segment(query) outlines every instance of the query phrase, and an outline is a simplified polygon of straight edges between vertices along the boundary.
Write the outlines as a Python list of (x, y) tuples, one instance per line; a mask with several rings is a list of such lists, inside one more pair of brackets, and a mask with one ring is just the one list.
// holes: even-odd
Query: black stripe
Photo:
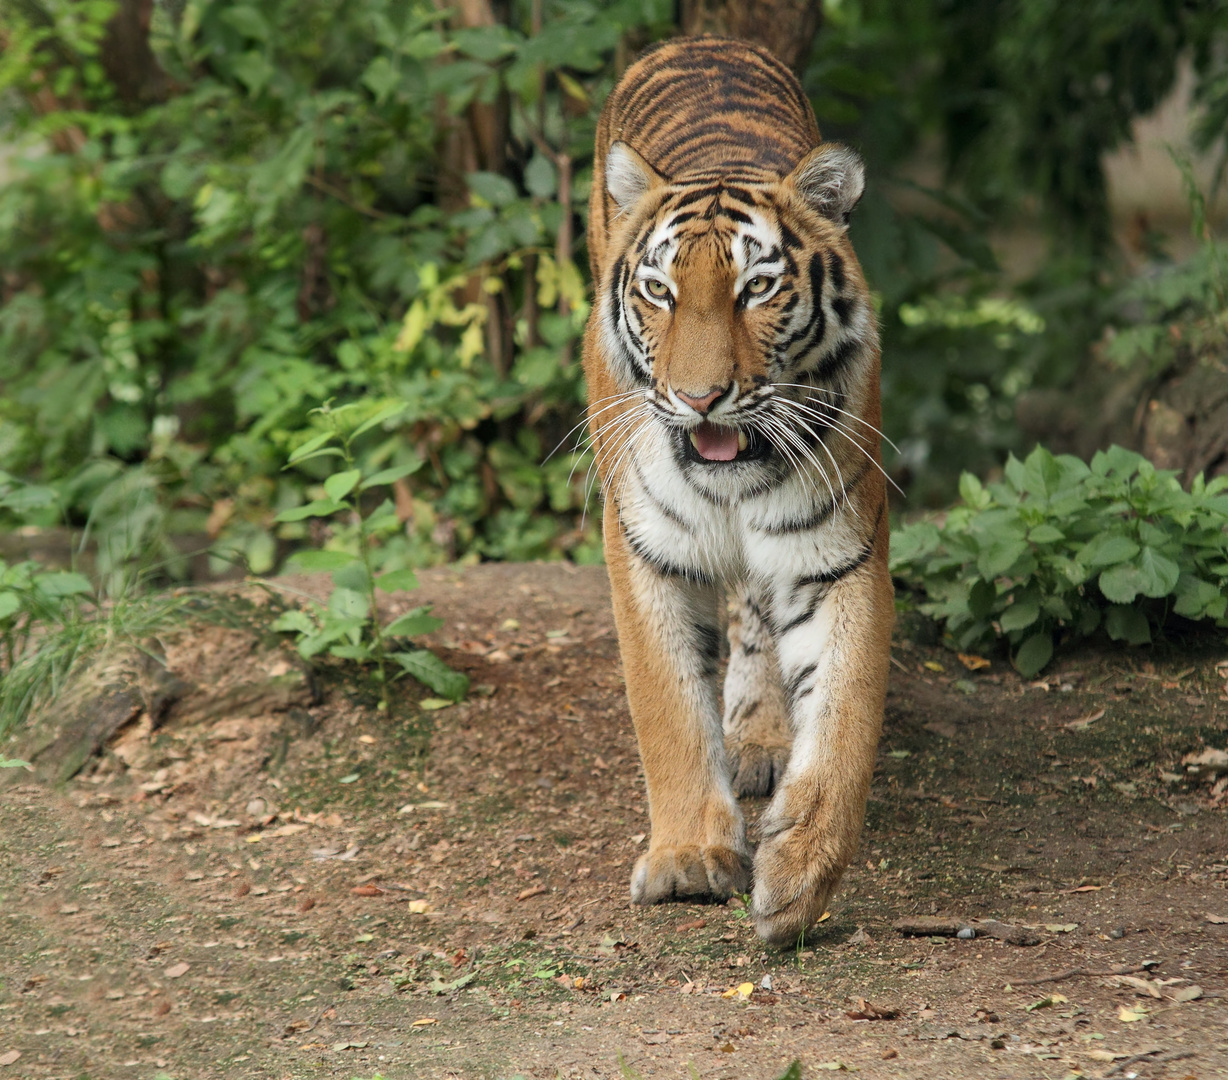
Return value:
[(872, 536), (857, 556), (848, 562), (831, 570), (817, 574), (804, 576), (795, 581), (792, 588), (794, 594), (805, 587), (818, 586), (813, 597), (801, 615), (795, 617), (775, 631), (778, 636), (784, 634), (811, 619), (834, 585), (854, 572), (867, 562), (873, 552), (882, 523), (885, 510), (885, 503), (882, 507)]
[(801, 669), (787, 681), (784, 688), (791, 703), (796, 700), (797, 696), (802, 684), (808, 677), (814, 673), (817, 668), (817, 663), (811, 663)]
[(856, 302), (845, 297), (840, 296), (831, 299), (831, 306), (834, 314), (842, 326), (847, 326), (850, 316), (852, 310)]
[(810, 378), (829, 382), (846, 367), (848, 363), (860, 350), (863, 343), (857, 339), (849, 338), (838, 343), (831, 351), (824, 355), (818, 367), (812, 372), (804, 373)]
[(689, 535), (693, 536), (693, 531), (690, 525), (675, 511), (659, 499), (652, 490), (643, 475), (637, 459), (633, 464), (637, 478), (645, 495), (653, 507), (663, 516), (684, 530)]
[[(809, 339), (814, 342), (821, 340), (825, 332), (825, 317), (821, 302), (824, 273), (824, 266), (822, 256), (816, 252), (810, 257), (809, 272), (813, 309), (810, 319), (804, 327), (794, 333), (781, 344), (781, 355), (800, 341)], [(808, 344), (802, 352), (808, 352), (812, 346)]]
[(694, 627), (695, 648), (704, 663), (704, 673), (708, 675), (715, 674), (716, 668), (720, 658), (722, 633), (719, 628), (697, 623)]
[(679, 566), (657, 556), (646, 550), (641, 542), (623, 525), (623, 533), (630, 550), (655, 572), (661, 576), (686, 580), (702, 586), (711, 586), (714, 582), (699, 570)]
[(830, 252), (829, 271), (834, 291), (837, 293), (842, 293), (845, 285), (844, 263), (842, 257), (836, 252)]
[(752, 218), (743, 212), (722, 204), (717, 207), (719, 214), (741, 224), (751, 225), (754, 223)]
[(772, 526), (759, 528), (758, 531), (767, 535), (778, 536), (810, 531), (817, 528), (830, 518), (837, 507), (842, 504), (870, 470), (870, 466), (867, 461), (852, 478), (846, 483), (835, 501), (829, 501), (822, 507), (806, 518), (794, 519)]

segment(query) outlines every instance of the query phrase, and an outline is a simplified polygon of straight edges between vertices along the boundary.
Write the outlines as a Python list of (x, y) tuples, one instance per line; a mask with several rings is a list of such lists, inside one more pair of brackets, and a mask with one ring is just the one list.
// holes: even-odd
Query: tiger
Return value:
[[(895, 598), (889, 574), (886, 475), (881, 464), (880, 356), (876, 312), (848, 234), (850, 216), (864, 192), (866, 169), (855, 150), (821, 140), (814, 113), (795, 75), (768, 52), (737, 40), (705, 36), (670, 40), (649, 50), (627, 69), (608, 98), (597, 125), (587, 238), (595, 293), (583, 341), (588, 430), (601, 487), (603, 540), (627, 695), (647, 787), (651, 839), (630, 876), (632, 902), (721, 900), (750, 892), (749, 913), (761, 938), (778, 945), (799, 941), (820, 918), (858, 845), (883, 716)], [(769, 794), (752, 851), (738, 797)], [(728, 637), (722, 706), (718, 679)]]

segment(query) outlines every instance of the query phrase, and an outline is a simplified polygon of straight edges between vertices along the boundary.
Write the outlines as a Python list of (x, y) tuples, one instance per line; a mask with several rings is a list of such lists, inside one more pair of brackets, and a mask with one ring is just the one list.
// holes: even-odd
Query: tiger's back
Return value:
[[(864, 188), (863, 164), (851, 149), (822, 142), (812, 111), (795, 77), (770, 55), (751, 45), (714, 37), (671, 41), (646, 53), (618, 82), (599, 121), (588, 233), (596, 293), (584, 345), (591, 436), (603, 489), (605, 550), (629, 700), (648, 789), (653, 838), (631, 876), (636, 903), (733, 894), (754, 885), (752, 912), (759, 933), (772, 942), (792, 941), (819, 917), (857, 846), (882, 718), (893, 608), (879, 431), (879, 358), (876, 317), (848, 233), (848, 219)], [(752, 854), (736, 795), (770, 793), (773, 800), (759, 820), (759, 849)], [(723, 710), (717, 686), (726, 593), (733, 595)]]

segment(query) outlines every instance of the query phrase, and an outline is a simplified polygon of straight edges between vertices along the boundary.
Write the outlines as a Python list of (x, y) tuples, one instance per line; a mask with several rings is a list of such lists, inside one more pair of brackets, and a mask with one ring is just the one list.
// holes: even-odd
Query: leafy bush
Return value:
[(306, 611), (297, 609), (286, 612), (273, 623), (273, 629), (296, 634), (298, 651), (307, 660), (324, 652), (343, 660), (374, 664), (384, 712), (389, 709), (387, 660), (395, 661), (403, 671), (447, 698), (458, 700), (468, 691), (468, 677), (449, 668), (427, 649), (397, 650), (394, 642), (438, 630), (444, 621), (431, 615), (428, 607), (418, 607), (386, 624), (381, 623), (376, 602), (376, 590), (391, 594), (415, 590), (419, 582), (410, 568), (377, 573), (374, 543), (379, 536), (397, 532), (399, 525), (395, 504), (387, 497), (376, 505), (364, 504), (363, 495), (386, 487), (416, 472), (423, 464), (418, 458), (374, 471), (356, 466), (355, 444), (364, 434), (403, 411), (404, 405), (391, 405), (364, 419), (360, 405), (353, 404), (336, 409), (326, 406), (316, 411), (331, 428), (301, 444), (290, 457), (288, 464), (304, 466), (313, 461), (340, 458), (344, 468), (326, 477), (321, 498), (279, 514), (277, 520), (290, 523), (343, 516), (352, 522), (350, 541), (334, 540), (326, 548), (297, 551), (289, 561), (289, 569), (331, 572), (334, 586), (326, 606), (309, 602)]
[(944, 623), (952, 643), (961, 649), (990, 648), (997, 637), (1007, 639), (1018, 671), (1029, 677), (1043, 668), (1053, 656), (1055, 640), (1086, 637), (1102, 626), (1110, 638), (1135, 645), (1147, 643), (1172, 615), (1228, 627), (1228, 476), (1205, 483), (1200, 475), (1186, 492), (1172, 473), (1155, 469), (1144, 457), (1118, 447), (1096, 454), (1090, 464), (1037, 447), (1024, 461), (1009, 457), (1002, 480), (985, 485), (966, 472), (959, 483), (963, 502), (940, 520), (906, 525), (892, 536), (891, 572), (927, 595), (919, 609)]
[[(294, 537), (274, 516), (303, 500), (312, 477), (279, 472), (323, 400), (407, 404), (379, 441), (360, 448), (378, 456), (396, 439), (412, 445), (428, 466), (406, 483), (414, 513), (400, 545), (408, 562), (477, 557), (595, 556), (596, 534), (582, 482), (568, 482), (575, 455), (540, 460), (579, 415), (583, 394), (574, 345), (588, 310), (575, 258), (589, 176), (571, 163), (590, 154), (595, 110), (611, 80), (614, 48), (629, 35), (645, 41), (669, 13), (659, 0), (556, 4), (540, 26), (526, 5), (510, 13), (508, 25), (461, 28), (425, 0), (207, 0), (155, 5), (147, 49), (124, 71), (102, 45), (110, 20), (131, 3), (57, 5), (0, 0), (6, 43), (0, 62), (0, 135), (9, 146), (0, 196), (0, 455), (9, 471), (55, 489), (60, 506), (0, 510), (0, 526), (85, 522), (107, 489), (137, 470), (156, 489), (148, 535), (208, 532), (255, 573), (273, 569)], [(498, 146), (484, 147), (474, 133), (494, 121)]]

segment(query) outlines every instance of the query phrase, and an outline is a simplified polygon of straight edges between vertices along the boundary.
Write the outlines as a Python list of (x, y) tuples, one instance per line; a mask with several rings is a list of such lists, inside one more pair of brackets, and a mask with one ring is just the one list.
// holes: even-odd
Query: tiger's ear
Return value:
[(622, 211), (628, 210), (649, 191), (666, 183), (665, 179), (633, 149), (624, 141), (615, 141), (610, 145), (606, 158), (605, 175), (606, 189)]
[(840, 225), (847, 225), (851, 214), (863, 194), (865, 186), (865, 173), (863, 160), (854, 150), (840, 144), (828, 143), (819, 146), (806, 155), (785, 181), (793, 186), (806, 202), (821, 214)]

